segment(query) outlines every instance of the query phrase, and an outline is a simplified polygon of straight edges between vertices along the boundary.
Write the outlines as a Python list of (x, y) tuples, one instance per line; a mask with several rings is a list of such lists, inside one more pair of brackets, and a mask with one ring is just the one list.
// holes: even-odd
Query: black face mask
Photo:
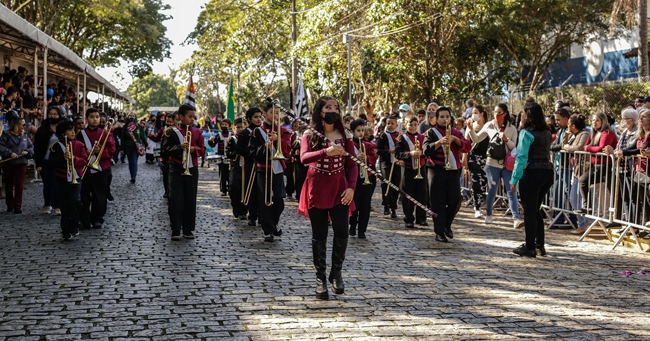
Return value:
[(223, 127), (222, 130), (222, 132), (228, 132), (229, 130), (229, 128)]
[(51, 124), (55, 124), (59, 123), (61, 119), (60, 117), (56, 118), (54, 118), (50, 117), (49, 119), (49, 123)]
[(340, 116), (338, 113), (334, 112), (326, 112), (324, 116), (324, 122), (328, 124), (334, 124), (335, 122), (339, 120)]

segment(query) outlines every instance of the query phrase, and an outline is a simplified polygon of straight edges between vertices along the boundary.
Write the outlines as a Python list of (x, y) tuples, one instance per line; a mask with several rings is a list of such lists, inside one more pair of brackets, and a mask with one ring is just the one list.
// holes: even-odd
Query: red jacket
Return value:
[[(76, 139), (82, 143), (89, 154), (92, 150), (95, 142), (99, 140), (98, 146), (101, 148), (102, 144), (106, 141), (106, 143), (103, 151), (100, 157), (100, 165), (102, 170), (110, 169), (112, 164), (111, 161), (116, 149), (115, 141), (112, 132), (107, 135), (107, 133), (105, 129), (97, 128), (93, 130), (89, 128), (85, 128), (77, 133)], [(108, 135), (108, 142), (106, 139)]]
[[(615, 133), (611, 130), (604, 130), (601, 134), (598, 145), (591, 146), (591, 135), (589, 138), (584, 148), (585, 151), (592, 153), (596, 153), (603, 152), (605, 146), (610, 146), (616, 149), (618, 139)], [(594, 164), (611, 163), (610, 157), (602, 156), (591, 156), (591, 163)]]

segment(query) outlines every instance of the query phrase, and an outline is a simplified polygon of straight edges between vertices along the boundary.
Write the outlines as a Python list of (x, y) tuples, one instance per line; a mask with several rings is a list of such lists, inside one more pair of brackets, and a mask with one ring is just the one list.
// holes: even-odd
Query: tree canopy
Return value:
[(136, 102), (135, 107), (136, 112), (140, 115), (146, 114), (148, 108), (152, 106), (169, 106), (171, 107), (180, 105), (180, 101), (177, 95), (176, 87), (174, 78), (176, 73), (172, 70), (172, 76), (164, 76), (152, 73), (147, 74), (136, 79), (131, 83), (127, 89), (127, 94), (133, 98)]

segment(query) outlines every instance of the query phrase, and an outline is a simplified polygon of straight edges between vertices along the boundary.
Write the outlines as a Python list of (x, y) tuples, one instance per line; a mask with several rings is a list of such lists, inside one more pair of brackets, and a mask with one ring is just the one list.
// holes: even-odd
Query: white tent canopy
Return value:
[[(27, 63), (33, 63), (35, 67), (46, 71), (46, 75), (51, 74), (59, 78), (64, 79), (72, 83), (84, 81), (84, 75), (89, 90), (91, 89), (99, 94), (111, 93), (116, 97), (132, 103), (136, 102), (127, 95), (120, 91), (98, 73), (80, 57), (67, 47), (38, 29), (34, 26), (0, 3), (0, 52)], [(39, 50), (43, 53), (42, 58), (38, 57)]]

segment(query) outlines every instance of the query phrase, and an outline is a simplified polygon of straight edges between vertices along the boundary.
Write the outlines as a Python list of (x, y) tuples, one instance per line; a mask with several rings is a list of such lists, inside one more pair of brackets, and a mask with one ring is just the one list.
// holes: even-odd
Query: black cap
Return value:
[(639, 96), (641, 97), (636, 97), (636, 100), (643, 103), (646, 101), (645, 97), (643, 97)]
[(643, 102), (645, 103), (650, 102), (650, 96), (647, 97), (646, 96)]

